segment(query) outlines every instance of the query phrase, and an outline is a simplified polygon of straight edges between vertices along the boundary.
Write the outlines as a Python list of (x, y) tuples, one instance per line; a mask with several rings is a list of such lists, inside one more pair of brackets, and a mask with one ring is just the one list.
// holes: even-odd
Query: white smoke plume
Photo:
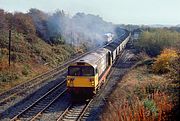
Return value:
[(40, 36), (48, 42), (52, 43), (60, 41), (64, 41), (65, 43), (69, 43), (74, 45), (77, 46), (83, 43), (89, 46), (89, 47), (94, 46), (101, 45), (107, 41), (104, 37), (105, 32), (106, 33), (114, 33), (114, 29), (115, 27), (112, 23), (108, 22), (105, 22), (101, 17), (89, 14), (79, 13), (78, 13), (72, 17), (69, 16), (64, 13), (64, 11), (59, 11), (59, 10), (52, 14), (48, 14), (36, 9), (30, 9), (29, 14), (31, 16), (32, 16), (36, 26), (37, 32)]

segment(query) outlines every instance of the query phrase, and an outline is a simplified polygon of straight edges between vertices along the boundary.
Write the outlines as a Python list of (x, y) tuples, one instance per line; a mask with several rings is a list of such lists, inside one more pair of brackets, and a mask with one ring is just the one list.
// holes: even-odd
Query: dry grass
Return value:
[[(138, 98), (139, 97), (134, 97), (133, 100), (125, 100), (119, 104), (118, 105), (115, 101), (114, 103), (110, 102), (108, 103), (108, 107), (106, 110), (106, 114), (103, 115), (101, 119), (104, 121), (157, 121), (155, 120), (162, 121), (167, 120), (167, 118), (168, 118), (166, 114), (167, 114), (172, 110), (173, 106), (173, 104), (169, 102), (168, 97), (166, 94), (157, 92), (153, 94), (149, 96), (149, 98), (143, 101)], [(150, 103), (149, 105), (147, 104)]]
[(50, 45), (45, 42), (39, 38), (37, 37), (34, 38), (33, 42), (27, 40), (26, 36), (21, 33), (17, 33), (16, 31), (13, 31), (12, 40), (13, 40), (12, 44), (11, 57), (11, 67), (9, 70), (8, 57), (8, 41), (9, 40), (0, 38), (0, 93), (13, 87), (19, 84), (29, 80), (40, 74), (60, 65), (61, 64), (65, 61), (69, 59), (72, 55), (76, 53), (76, 52), (73, 47), (67, 44), (59, 45)]
[[(5, 91), (11, 88), (24, 82), (28, 81), (36, 76), (45, 72), (51, 69), (50, 67), (43, 65), (38, 64), (33, 62), (29, 62), (28, 64), (17, 63), (13, 63), (11, 64), (11, 68), (9, 68), (8, 63), (3, 63), (8, 61), (7, 60), (6, 58), (5, 61), (1, 61), (3, 62), (2, 65), (4, 66), (0, 66), (4, 69), (0, 72), (1, 73), (3, 74), (1, 75), (8, 79), (4, 80), (6, 81), (0, 81), (0, 93)], [(23, 75), (22, 72), (23, 71), (25, 66), (28, 66), (28, 70), (27, 68), (28, 73), (27, 75)]]
[[(170, 115), (173, 109), (176, 105), (175, 105), (178, 101), (178, 96), (173, 93), (172, 92), (173, 88), (172, 83), (165, 77), (167, 76), (157, 75), (148, 72), (147, 66), (141, 66), (136, 68), (135, 68), (125, 75), (121, 81), (118, 85), (116, 89), (111, 95), (109, 99), (105, 110), (101, 117), (101, 121), (161, 121), (168, 120), (171, 116), (171, 118), (174, 117)], [(175, 85), (176, 88), (179, 85)]]

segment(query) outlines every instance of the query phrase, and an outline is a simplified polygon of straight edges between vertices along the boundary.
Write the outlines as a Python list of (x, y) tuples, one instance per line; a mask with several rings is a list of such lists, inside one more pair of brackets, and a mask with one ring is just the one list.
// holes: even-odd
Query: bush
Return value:
[(19, 79), (19, 75), (15, 73), (3, 72), (1, 72), (0, 75), (0, 82), (9, 82)]
[(140, 35), (140, 39), (135, 43), (135, 46), (141, 50), (145, 51), (148, 55), (152, 56), (156, 56), (160, 54), (161, 51), (165, 48), (173, 47), (178, 48), (180, 47), (180, 43), (179, 39), (180, 37), (180, 33), (173, 31), (172, 31), (165, 29), (156, 29), (153, 31), (148, 31), (144, 32)]
[(29, 66), (25, 66), (22, 71), (22, 74), (26, 76), (29, 74), (28, 67)]
[(148, 109), (148, 111), (149, 109), (152, 114), (153, 112), (156, 117), (157, 113), (157, 110), (158, 112), (156, 105), (154, 101), (149, 99), (145, 99), (147, 100), (144, 100), (144, 107)]
[(161, 93), (159, 93), (157, 92), (149, 96), (152, 98), (147, 99), (147, 98), (143, 101), (142, 101), (137, 98), (132, 98), (132, 100), (125, 100), (121, 102), (118, 102), (118, 100), (115, 102), (110, 102), (106, 104), (108, 104), (108, 108), (106, 109), (107, 113), (103, 114), (101, 118), (102, 121), (107, 121), (111, 120), (116, 121), (116, 120), (121, 121), (159, 121), (171, 119), (176, 119), (171, 117), (169, 113), (172, 111), (173, 105), (168, 99), (168, 95)]
[(176, 60), (178, 59), (178, 55), (176, 50), (172, 49), (164, 49), (161, 54), (157, 57), (155, 63), (154, 63), (152, 68), (155, 73), (162, 73), (169, 72), (171, 70), (171, 66), (175, 61)]
[(180, 56), (178, 56), (178, 59), (174, 60), (172, 64), (170, 65), (170, 69), (169, 78), (175, 82), (175, 83), (179, 83), (180, 77), (180, 73), (179, 75), (180, 69)]

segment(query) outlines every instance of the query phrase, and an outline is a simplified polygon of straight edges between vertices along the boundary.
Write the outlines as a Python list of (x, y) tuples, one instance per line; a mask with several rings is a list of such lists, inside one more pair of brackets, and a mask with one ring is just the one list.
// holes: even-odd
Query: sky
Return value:
[(138, 25), (144, 24), (149, 25), (156, 24), (171, 25), (175, 25), (180, 24), (180, 0), (0, 0), (0, 8), (10, 12), (18, 11), (21, 12), (27, 12), (31, 8), (36, 8), (42, 10), (46, 12), (53, 12), (58, 9), (63, 10), (67, 13), (71, 15), (71, 16), (78, 12), (83, 12), (87, 14), (92, 14), (101, 16), (103, 19), (109, 22), (112, 22), (116, 24), (140, 24)]

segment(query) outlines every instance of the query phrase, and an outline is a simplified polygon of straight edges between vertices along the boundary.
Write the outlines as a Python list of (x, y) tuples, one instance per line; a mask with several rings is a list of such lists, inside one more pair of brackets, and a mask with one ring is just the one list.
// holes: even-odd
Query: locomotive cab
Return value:
[(86, 95), (95, 94), (96, 92), (95, 87), (97, 86), (98, 82), (98, 75), (96, 67), (94, 67), (91, 65), (85, 62), (80, 61), (70, 65), (68, 68), (67, 81), (67, 87), (69, 92), (74, 95), (78, 94), (83, 95), (81, 94)]

